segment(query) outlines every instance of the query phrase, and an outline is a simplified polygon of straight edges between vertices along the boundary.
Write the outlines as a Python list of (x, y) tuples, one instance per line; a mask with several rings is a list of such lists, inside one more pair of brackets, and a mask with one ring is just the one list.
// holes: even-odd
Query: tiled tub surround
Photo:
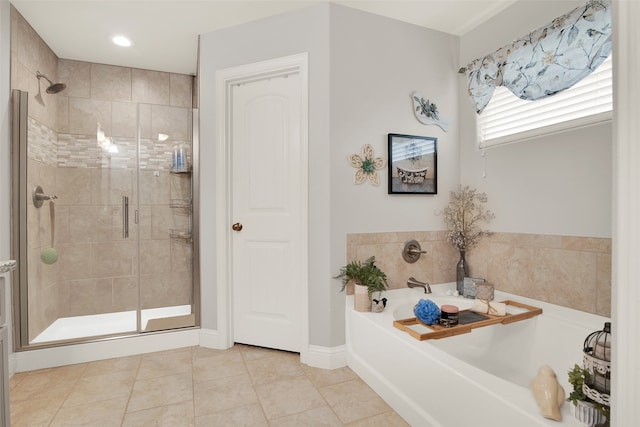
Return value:
[[(484, 277), (499, 290), (607, 317), (611, 314), (611, 239), (582, 237), (541, 235), (512, 233), (495, 233), (481, 239), (478, 245), (466, 255), (472, 277)], [(413, 276), (419, 280), (434, 283), (445, 283), (455, 281), (455, 267), (460, 255), (446, 240), (446, 232), (400, 232), (347, 234), (347, 260), (363, 260), (374, 255), (378, 266), (388, 274), (390, 289), (406, 287), (407, 278)], [(401, 253), (405, 240), (416, 239), (426, 253), (414, 264), (406, 263), (402, 258)]]
[[(136, 279), (139, 265), (141, 307), (148, 308), (191, 303), (191, 245), (183, 240), (169, 239), (170, 229), (184, 229), (189, 227), (190, 213), (188, 209), (170, 208), (172, 199), (191, 199), (189, 174), (175, 175), (170, 173), (173, 146), (181, 143), (186, 152), (187, 162), (191, 163), (191, 130), (192, 76), (59, 59), (17, 11), (12, 7), (12, 88), (29, 92), (29, 110), (28, 189), (40, 183), (46, 193), (58, 195), (55, 205), (56, 227), (55, 247), (61, 255), (54, 265), (45, 265), (40, 260), (41, 249), (50, 245), (49, 206), (46, 202), (40, 210), (28, 205), (29, 335), (34, 337), (58, 317), (105, 313), (137, 308), (138, 294)], [(46, 94), (44, 83), (38, 88), (37, 70), (54, 80), (66, 83), (68, 88), (56, 95)], [(122, 240), (122, 195), (130, 196), (130, 239)], [(107, 153), (97, 145), (97, 122), (118, 148), (118, 153)], [(137, 236), (131, 213), (138, 205), (140, 210), (140, 261), (136, 257)], [(138, 126), (140, 131), (140, 198), (138, 192), (136, 166)], [(160, 142), (158, 133), (168, 134), (169, 139)]]

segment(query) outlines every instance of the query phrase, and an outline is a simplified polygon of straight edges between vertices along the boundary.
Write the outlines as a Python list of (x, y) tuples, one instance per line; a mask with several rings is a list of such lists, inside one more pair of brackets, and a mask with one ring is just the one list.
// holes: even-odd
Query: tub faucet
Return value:
[(432, 293), (430, 286), (428, 282), (423, 282), (419, 281), (413, 277), (410, 277), (407, 281), (407, 285), (409, 288), (422, 287), (424, 290), (424, 294), (428, 294)]

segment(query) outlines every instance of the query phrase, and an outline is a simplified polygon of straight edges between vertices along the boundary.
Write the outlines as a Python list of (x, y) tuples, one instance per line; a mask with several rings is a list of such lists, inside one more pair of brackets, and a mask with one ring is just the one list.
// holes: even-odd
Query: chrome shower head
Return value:
[(49, 86), (46, 88), (46, 92), (50, 94), (55, 94), (59, 92), (60, 92), (66, 88), (66, 84), (60, 82), (56, 83), (54, 83), (45, 75), (37, 71), (37, 77), (39, 81), (41, 77), (45, 79), (49, 82)]

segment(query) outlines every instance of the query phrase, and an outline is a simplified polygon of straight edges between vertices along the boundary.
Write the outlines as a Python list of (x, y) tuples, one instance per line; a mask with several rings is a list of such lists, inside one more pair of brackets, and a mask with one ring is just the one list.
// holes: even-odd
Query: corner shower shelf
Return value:
[(170, 207), (172, 208), (191, 209), (192, 205), (192, 203), (190, 199), (171, 199), (170, 203)]
[(175, 239), (183, 239), (187, 241), (191, 241), (192, 237), (191, 233), (189, 230), (185, 230), (171, 229), (170, 232), (170, 238)]
[(173, 174), (186, 174), (191, 173), (192, 169), (191, 166), (188, 166), (188, 167), (180, 169), (173, 169), (175, 168), (170, 169), (170, 172)]
[[(464, 324), (459, 324), (455, 326), (446, 328), (440, 325), (427, 325), (416, 318), (412, 318), (397, 320), (393, 322), (393, 326), (408, 333), (413, 337), (421, 341), (431, 339), (436, 339), (468, 333), (472, 331), (472, 329), (497, 324), (508, 324), (531, 318), (542, 313), (542, 309), (540, 308), (510, 300), (503, 301), (507, 306), (516, 307), (517, 313), (509, 313), (508, 311), (506, 316), (496, 316), (488, 314), (481, 314), (484, 320), (479, 320)], [(422, 325), (430, 330), (422, 334), (411, 327), (416, 325)], [(477, 314), (469, 310), (461, 310), (460, 317), (465, 313), (470, 313)]]

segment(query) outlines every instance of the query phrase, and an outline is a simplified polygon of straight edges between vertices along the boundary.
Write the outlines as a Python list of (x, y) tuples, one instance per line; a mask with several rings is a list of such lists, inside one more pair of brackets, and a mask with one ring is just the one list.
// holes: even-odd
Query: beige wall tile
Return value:
[(190, 124), (190, 116), (191, 110), (186, 108), (152, 105), (151, 128), (151, 137), (156, 138), (159, 133), (170, 135), (168, 141), (186, 141), (190, 140), (191, 133)]
[(122, 206), (122, 196), (129, 197), (130, 206), (133, 206), (135, 202), (134, 193), (134, 184), (136, 177), (135, 171), (126, 169), (98, 168), (90, 169), (91, 191), (91, 203), (95, 205), (111, 205)]
[(137, 119), (136, 104), (123, 102), (112, 102), (112, 130), (111, 137), (128, 137), (133, 138), (137, 137)]
[(58, 121), (57, 131), (60, 133), (69, 133), (69, 97), (60, 95), (57, 97), (58, 105), (58, 116), (57, 123)]
[(75, 243), (60, 243), (57, 248), (59, 255), (58, 262), (60, 273), (60, 280), (66, 280), (87, 279), (92, 277), (91, 264), (91, 243), (85, 243), (81, 244)]
[(113, 277), (113, 311), (120, 311), (137, 310), (139, 301), (137, 277), (133, 276), (128, 276), (124, 277)]
[(188, 276), (192, 270), (192, 244), (186, 240), (182, 239), (170, 239), (171, 251), (171, 268), (173, 272), (181, 272)]
[(17, 50), (18, 60), (35, 74), (38, 69), (40, 64), (39, 57), (40, 52), (39, 47), (40, 42), (39, 37), (33, 28), (28, 23), (25, 19), (20, 16), (17, 20)]
[(174, 213), (172, 208), (167, 205), (155, 205), (151, 207), (151, 214), (150, 218), (151, 222), (151, 232), (150, 239), (168, 239), (169, 237), (170, 230), (178, 227), (174, 225), (173, 216)]
[(58, 74), (59, 80), (67, 85), (63, 95), (70, 97), (87, 98), (91, 98), (91, 64), (87, 62), (77, 61), (65, 59), (60, 59), (58, 63)]
[(69, 133), (79, 135), (86, 135), (95, 136), (97, 131), (97, 124), (100, 123), (101, 127), (107, 135), (111, 135), (111, 103), (107, 101), (79, 98), (69, 98)]
[(159, 172), (158, 176), (154, 176), (156, 175), (155, 171), (147, 170), (142, 170), (139, 174), (141, 195), (140, 196), (140, 204), (155, 205), (162, 204), (167, 206), (170, 202), (170, 195), (169, 172), (163, 171)]
[(596, 287), (597, 293), (597, 299), (596, 314), (607, 317), (611, 317), (611, 293), (612, 289), (611, 284), (612, 260), (610, 254), (597, 254), (597, 283)]
[(167, 273), (171, 270), (170, 259), (170, 241), (168, 238), (161, 240), (144, 240), (140, 242), (140, 268), (141, 274)]
[(170, 105), (174, 106), (192, 108), (192, 85), (193, 77), (189, 75), (176, 74), (172, 73), (170, 76)]
[(140, 278), (140, 285), (141, 305), (142, 309), (175, 306), (189, 304), (192, 302), (192, 283), (191, 274), (179, 272), (164, 273), (142, 274)]
[(57, 174), (58, 200), (56, 200), (56, 205), (64, 206), (75, 205), (88, 205), (91, 201), (91, 170), (79, 168), (57, 168)]
[(611, 239), (605, 238), (599, 238), (577, 237), (565, 236), (563, 239), (563, 248), (569, 250), (583, 251), (605, 253), (611, 253)]
[(95, 100), (122, 101), (132, 101), (132, 72), (130, 68), (117, 66), (91, 63), (91, 98)]
[[(504, 291), (606, 316), (610, 315), (611, 271), (610, 262), (610, 239), (563, 236), (533, 235), (513, 233), (496, 233), (482, 239), (466, 256), (470, 269), (469, 274), (475, 277), (482, 277)], [(363, 260), (370, 256), (376, 256), (376, 263), (387, 273), (391, 288), (406, 286), (406, 278), (410, 276), (436, 283), (455, 282), (455, 267), (460, 255), (446, 239), (446, 232), (398, 232), (388, 233), (348, 234), (346, 243), (348, 260)], [(428, 253), (413, 265), (404, 263), (399, 252), (403, 239), (417, 239)]]
[(67, 317), (89, 315), (112, 312), (112, 278), (106, 278), (104, 279), (92, 279), (72, 280), (66, 281), (61, 284), (61, 290), (62, 300), (60, 304), (61, 312), (61, 317)]
[(170, 105), (170, 73), (136, 69), (132, 69), (132, 96), (131, 100), (134, 102), (147, 103), (161, 105)]
[(91, 247), (91, 267), (93, 277), (98, 278), (102, 277), (104, 278), (118, 276), (129, 276), (134, 274), (134, 264), (136, 260), (136, 254), (137, 250), (135, 242), (130, 240), (124, 241), (120, 240), (106, 243), (94, 243)]
[(152, 106), (149, 104), (138, 104), (139, 123), (140, 133), (140, 138), (145, 139), (157, 138), (157, 133), (154, 138), (152, 135), (151, 128)]

